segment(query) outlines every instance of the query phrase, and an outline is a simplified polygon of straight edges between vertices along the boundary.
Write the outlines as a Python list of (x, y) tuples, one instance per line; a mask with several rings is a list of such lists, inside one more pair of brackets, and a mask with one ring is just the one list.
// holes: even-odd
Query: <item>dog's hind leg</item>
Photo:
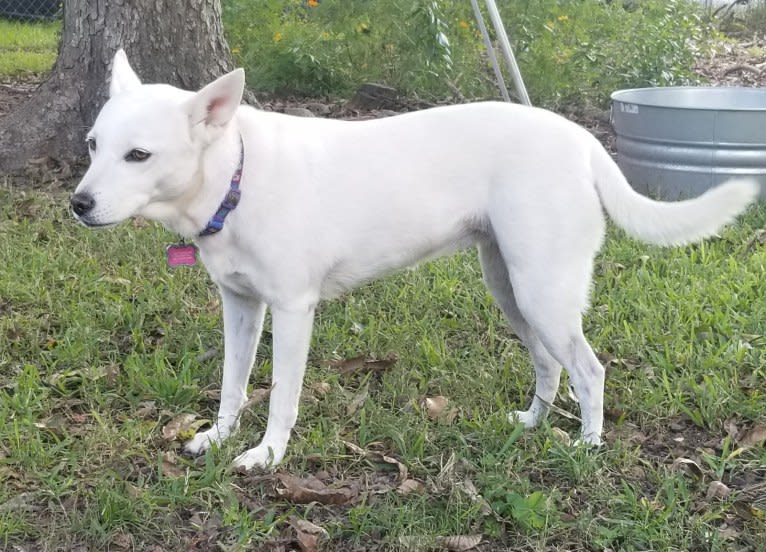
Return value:
[(517, 305), (505, 262), (496, 243), (489, 239), (479, 245), (479, 256), (485, 283), (508, 321), (512, 330), (529, 350), (535, 370), (536, 382), (535, 395), (528, 410), (524, 411), (515, 411), (509, 414), (509, 418), (512, 422), (519, 421), (529, 428), (537, 426), (545, 417), (556, 396), (559, 385), (561, 366), (550, 354), (519, 310)]
[(582, 420), (582, 441), (599, 446), (603, 424), (604, 369), (593, 352), (582, 332), (581, 316), (587, 305), (592, 261), (591, 257), (577, 259), (576, 255), (567, 259), (551, 257), (532, 259), (522, 266), (514, 265), (510, 270), (510, 278), (513, 285), (519, 310), (550, 353), (567, 371), (573, 388), (579, 400)]
[(263, 302), (234, 293), (221, 287), (224, 325), (224, 360), (221, 398), (217, 422), (209, 429), (196, 435), (185, 446), (185, 450), (192, 454), (200, 454), (209, 448), (212, 442), (218, 444), (237, 429), (239, 421), (240, 410), (247, 400), (246, 387), (255, 357), (255, 353), (262, 329), (266, 306)]

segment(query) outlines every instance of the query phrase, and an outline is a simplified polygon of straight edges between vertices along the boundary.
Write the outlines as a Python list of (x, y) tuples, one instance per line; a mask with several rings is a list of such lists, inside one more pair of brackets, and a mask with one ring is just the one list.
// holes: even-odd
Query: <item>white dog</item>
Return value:
[(77, 219), (89, 227), (110, 226), (137, 214), (160, 222), (170, 230), (193, 240), (222, 296), (225, 350), (221, 403), (216, 424), (186, 443), (186, 450), (199, 454), (231, 434), (237, 427), (267, 305), (273, 320), (273, 380), (267, 428), (260, 444), (238, 456), (234, 464), (245, 468), (274, 466), (282, 460), (296, 419), (316, 304), (390, 271), (477, 244), (486, 283), (517, 335), (530, 351), (536, 374), (536, 392), (529, 409), (508, 416), (531, 428), (541, 421), (556, 396), (562, 366), (566, 368), (581, 408), (583, 441), (596, 445), (602, 441), (604, 370), (582, 333), (581, 316), (588, 304), (593, 259), (605, 235), (604, 209), (617, 224), (639, 240), (662, 245), (683, 244), (709, 236), (736, 217), (757, 196), (758, 185), (750, 181), (731, 181), (695, 199), (674, 203), (656, 202), (634, 192), (604, 148), (588, 131), (549, 111), (510, 104), (489, 102), (443, 107), (378, 120), (355, 122), (292, 117), (241, 106), (244, 72), (236, 69), (195, 93), (160, 84), (142, 85), (121, 50), (114, 58), (109, 98), (87, 136), (92, 162), (70, 201)]

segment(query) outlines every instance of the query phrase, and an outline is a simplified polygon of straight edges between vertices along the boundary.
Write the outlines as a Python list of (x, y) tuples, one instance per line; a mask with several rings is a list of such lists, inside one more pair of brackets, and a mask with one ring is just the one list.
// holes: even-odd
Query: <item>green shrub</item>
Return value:
[[(429, 99), (447, 97), (458, 91), (467, 97), (497, 96), (497, 90), (469, 2), (454, 0), (320, 0), (260, 1), (224, 0), (225, 28), (236, 59), (247, 68), (250, 86), (261, 92), (310, 96), (334, 95), (347, 96), (362, 82), (375, 81), (392, 85), (404, 93)], [(693, 64), (715, 32), (700, 16), (699, 6), (689, 0), (614, 2), (591, 0), (501, 0), (499, 5), (534, 104), (552, 107), (575, 103), (603, 103), (614, 89), (639, 86), (680, 84), (694, 82)]]

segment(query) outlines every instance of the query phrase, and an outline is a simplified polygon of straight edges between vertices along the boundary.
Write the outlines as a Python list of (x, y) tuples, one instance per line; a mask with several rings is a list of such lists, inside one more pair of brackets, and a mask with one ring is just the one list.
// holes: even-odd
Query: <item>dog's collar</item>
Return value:
[(242, 137), (240, 134), (240, 156), (239, 163), (231, 179), (229, 189), (215, 214), (208, 222), (206, 226), (198, 235), (198, 237), (208, 236), (217, 233), (223, 229), (224, 219), (230, 212), (236, 208), (240, 200), (241, 192), (239, 188), (243, 169), (244, 155), (244, 146)]

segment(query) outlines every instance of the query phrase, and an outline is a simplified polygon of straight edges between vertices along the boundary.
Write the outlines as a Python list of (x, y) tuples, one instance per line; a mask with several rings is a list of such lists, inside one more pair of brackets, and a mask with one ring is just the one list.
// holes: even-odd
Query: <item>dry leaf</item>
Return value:
[(468, 551), (478, 546), (482, 540), (482, 535), (462, 535), (458, 536), (439, 537), (435, 540), (437, 545), (451, 552), (463, 552)]
[(352, 485), (337, 487), (329, 487), (313, 476), (303, 479), (292, 476), (288, 474), (281, 474), (277, 476), (280, 482), (284, 485), (284, 489), (277, 489), (278, 494), (283, 497), (292, 502), (300, 504), (307, 504), (313, 502), (318, 502), (325, 505), (338, 505), (347, 503), (354, 499), (358, 496), (358, 488)]
[(368, 397), (369, 393), (369, 388), (366, 384), (365, 386), (352, 400), (347, 407), (347, 415), (351, 416), (357, 412), (362, 406), (364, 402)]
[(342, 441), (345, 446), (353, 452), (361, 455), (373, 462), (382, 462), (388, 464), (394, 465), (398, 468), (399, 474), (399, 480), (402, 481), (406, 480), (408, 475), (408, 469), (404, 464), (392, 457), (388, 456), (376, 451), (372, 451), (364, 449), (355, 444), (346, 441)]
[(725, 499), (731, 492), (730, 488), (720, 481), (713, 481), (709, 484), (706, 496), (707, 501), (714, 499)]
[(121, 531), (118, 531), (112, 539), (112, 544), (117, 547), (123, 549), (127, 549), (131, 548), (133, 543), (133, 539), (131, 535)]
[(726, 432), (729, 437), (736, 441), (740, 431), (736, 423), (733, 419), (729, 419), (725, 421), (723, 426)]
[(418, 494), (423, 493), (426, 489), (425, 485), (421, 482), (414, 479), (406, 479), (396, 489), (400, 494), (405, 496), (413, 493)]
[(176, 455), (173, 451), (166, 451), (162, 457), (162, 472), (165, 477), (172, 478), (176, 478), (184, 476), (186, 472), (184, 468), (179, 467), (177, 463), (178, 459)]
[(326, 382), (317, 382), (311, 385), (311, 389), (314, 393), (316, 395), (321, 397), (325, 395), (331, 391), (331, 385)]
[(428, 416), (433, 420), (437, 420), (443, 413), (449, 401), (445, 396), (436, 396), (434, 397), (426, 397), (424, 401), (424, 407), (426, 410)]
[(752, 447), (761, 445), (766, 439), (766, 424), (759, 424), (742, 434), (739, 440), (738, 444), (743, 447)]
[(168, 441), (181, 440), (185, 441), (193, 437), (199, 427), (207, 422), (203, 420), (196, 421), (196, 415), (187, 413), (183, 413), (177, 415), (168, 422), (162, 429), (163, 438)]
[(741, 534), (741, 531), (734, 527), (729, 526), (724, 524), (718, 531), (721, 538), (725, 540), (735, 540), (739, 538)]
[(325, 529), (306, 520), (295, 518), (291, 518), (290, 523), (296, 533), (296, 539), (302, 551), (303, 552), (318, 552), (321, 545), (329, 539), (329, 534)]
[(426, 412), (429, 418), (443, 425), (449, 425), (453, 423), (459, 412), (459, 411), (456, 407), (448, 408), (449, 400), (443, 396), (426, 397), (422, 405)]
[(572, 442), (569, 434), (565, 431), (558, 427), (552, 427), (551, 429), (554, 439), (566, 447), (570, 447)]
[(246, 412), (254, 406), (262, 402), (268, 398), (271, 392), (271, 387), (269, 388), (258, 388), (253, 391), (248, 399), (239, 411)]
[(690, 475), (696, 478), (703, 478), (703, 472), (698, 463), (693, 460), (686, 458), (681, 457), (674, 460), (672, 466), (674, 469), (681, 470)]
[(341, 360), (334, 360), (329, 362), (328, 366), (336, 370), (342, 375), (347, 375), (361, 369), (364, 365), (367, 357), (363, 355), (355, 357)]
[(157, 417), (158, 410), (155, 401), (144, 401), (138, 404), (138, 408), (134, 412), (135, 417), (144, 419)]
[(434, 543), (434, 539), (426, 536), (400, 536), (398, 540), (400, 545), (406, 550), (412, 550), (418, 552), (432, 548)]
[(457, 482), (455, 486), (466, 494), (473, 503), (478, 503), (481, 513), (486, 516), (494, 513), (488, 501), (481, 496), (474, 484), (470, 479), (465, 479), (465, 480)]
[(733, 505), (734, 509), (738, 516), (744, 520), (749, 521), (758, 520), (762, 521), (766, 520), (766, 512), (752, 504), (743, 500), (736, 500)]
[(392, 367), (398, 361), (398, 356), (393, 353), (388, 355), (385, 359), (372, 359), (364, 355), (342, 360), (335, 360), (328, 363), (331, 368), (335, 369), (343, 376), (348, 376), (357, 372), (382, 372)]

